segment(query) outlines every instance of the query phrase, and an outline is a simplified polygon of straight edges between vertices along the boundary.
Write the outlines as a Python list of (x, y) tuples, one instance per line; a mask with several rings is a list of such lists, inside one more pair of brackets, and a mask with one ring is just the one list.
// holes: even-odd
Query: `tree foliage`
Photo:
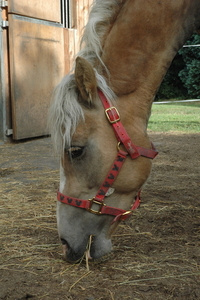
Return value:
[[(200, 47), (183, 47), (177, 54), (174, 59), (163, 81), (157, 94), (156, 99), (177, 99), (196, 98), (200, 99)], [(186, 45), (195, 45), (200, 44), (200, 35), (194, 34), (191, 39), (187, 41)]]

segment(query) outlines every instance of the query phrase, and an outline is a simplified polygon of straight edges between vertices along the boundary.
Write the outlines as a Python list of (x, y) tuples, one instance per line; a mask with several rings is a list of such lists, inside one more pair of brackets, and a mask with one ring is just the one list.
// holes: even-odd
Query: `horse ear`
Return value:
[(96, 98), (97, 88), (97, 83), (95, 73), (93, 68), (90, 63), (83, 58), (81, 57), (77, 57), (76, 59), (75, 72), (75, 79), (79, 90), (83, 99), (84, 100), (90, 103), (92, 103), (92, 98), (93, 100), (95, 96)]

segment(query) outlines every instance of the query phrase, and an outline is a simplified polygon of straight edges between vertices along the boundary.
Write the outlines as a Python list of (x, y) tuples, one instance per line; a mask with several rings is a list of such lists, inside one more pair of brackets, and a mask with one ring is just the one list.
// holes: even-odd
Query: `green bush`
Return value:
[[(185, 63), (185, 65), (184, 69), (179, 72), (179, 76), (184, 85), (187, 89), (189, 98), (190, 97), (199, 99), (200, 97), (200, 47), (187, 47), (183, 48), (179, 51), (182, 56)], [(200, 44), (200, 35), (195, 35), (194, 34), (190, 41), (186, 43), (189, 44), (195, 45)]]
[[(178, 99), (195, 98), (200, 99), (200, 47), (183, 47), (177, 54), (174, 59), (164, 79), (156, 96), (156, 100), (161, 99)], [(195, 45), (200, 44), (200, 35), (194, 34), (190, 40), (185, 44), (190, 45)]]
[(183, 84), (180, 77), (179, 76), (179, 72), (185, 67), (185, 63), (181, 54), (177, 53), (177, 54), (174, 59), (159, 89), (156, 96), (156, 100), (163, 99), (179, 99), (187, 97), (187, 89)]

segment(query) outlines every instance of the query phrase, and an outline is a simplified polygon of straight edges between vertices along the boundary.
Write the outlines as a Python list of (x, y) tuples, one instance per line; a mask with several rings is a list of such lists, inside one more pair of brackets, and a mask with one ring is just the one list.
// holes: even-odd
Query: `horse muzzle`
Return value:
[(100, 237), (93, 237), (91, 244), (90, 244), (88, 248), (88, 244), (89, 242), (87, 240), (78, 247), (73, 249), (65, 239), (61, 238), (61, 240), (63, 247), (63, 251), (64, 259), (68, 262), (73, 263), (77, 263), (86, 256), (91, 260), (98, 259), (112, 251), (112, 244), (110, 239), (104, 239)]

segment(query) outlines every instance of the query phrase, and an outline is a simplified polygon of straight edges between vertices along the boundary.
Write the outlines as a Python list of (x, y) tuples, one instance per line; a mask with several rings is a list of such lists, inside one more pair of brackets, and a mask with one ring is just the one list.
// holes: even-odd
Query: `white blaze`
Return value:
[(66, 182), (66, 178), (63, 167), (62, 166), (61, 164), (60, 167), (60, 189), (59, 190), (62, 194), (64, 189)]

